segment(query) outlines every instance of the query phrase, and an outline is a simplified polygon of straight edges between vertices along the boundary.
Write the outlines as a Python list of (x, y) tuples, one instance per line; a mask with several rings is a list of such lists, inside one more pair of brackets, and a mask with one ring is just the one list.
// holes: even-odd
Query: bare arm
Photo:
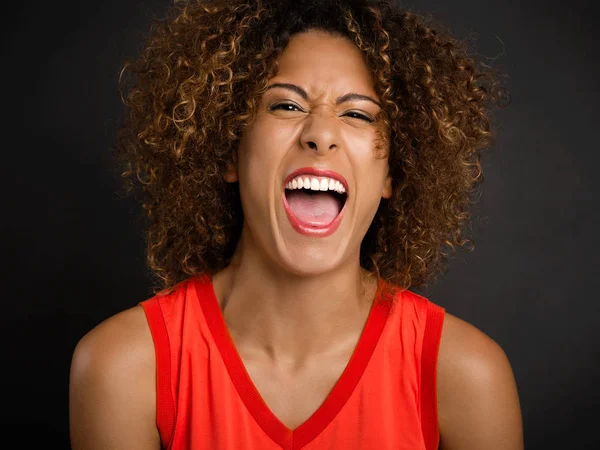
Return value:
[(439, 352), (437, 373), (438, 417), (441, 437), (440, 448), (444, 450), (520, 450), (524, 449), (521, 412), (516, 385), (511, 366), (503, 350), (489, 337), (473, 326), (447, 313), (446, 315)]
[(155, 359), (153, 342), (144, 312), (139, 305), (113, 316), (100, 324), (84, 336), (76, 347), (71, 364), (69, 406), (71, 444), (73, 450), (160, 450), (160, 440), (156, 426)]

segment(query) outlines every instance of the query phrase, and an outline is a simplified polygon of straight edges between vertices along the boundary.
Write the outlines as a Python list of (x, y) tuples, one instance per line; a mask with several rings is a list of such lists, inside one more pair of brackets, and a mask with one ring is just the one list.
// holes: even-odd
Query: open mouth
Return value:
[(347, 200), (346, 185), (333, 178), (325, 177), (301, 176), (295, 178), (287, 183), (282, 196), (286, 212), (293, 227), (302, 234), (316, 236), (327, 236), (336, 230), (342, 218)]
[(294, 215), (299, 221), (307, 226), (318, 227), (325, 227), (331, 224), (338, 216), (344, 207), (347, 197), (346, 193), (340, 193), (333, 191), (316, 191), (304, 189), (299, 189), (293, 190), (285, 189), (285, 196), (290, 209)]

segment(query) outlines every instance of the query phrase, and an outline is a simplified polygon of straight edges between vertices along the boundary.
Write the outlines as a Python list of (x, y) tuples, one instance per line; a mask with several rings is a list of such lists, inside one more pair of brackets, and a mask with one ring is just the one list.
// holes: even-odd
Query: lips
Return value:
[[(315, 191), (302, 189), (290, 191), (283, 189), (282, 198), (285, 210), (291, 225), (300, 234), (316, 237), (325, 237), (334, 233), (339, 226), (344, 215), (347, 201), (348, 185), (344, 177), (334, 171), (306, 167), (294, 171), (285, 178), (284, 186), (287, 186), (290, 181), (300, 176), (313, 177), (326, 177), (340, 182), (346, 192), (344, 195), (330, 191)], [(343, 207), (338, 207), (343, 201)]]

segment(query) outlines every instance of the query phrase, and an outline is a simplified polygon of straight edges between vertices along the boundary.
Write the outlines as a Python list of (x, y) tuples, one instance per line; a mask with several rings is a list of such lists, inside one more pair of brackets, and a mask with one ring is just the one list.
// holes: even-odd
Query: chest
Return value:
[(256, 389), (268, 407), (281, 423), (290, 429), (295, 429), (310, 418), (323, 404), (342, 375), (350, 358), (350, 354), (347, 352), (334, 358), (323, 359), (308, 364), (300, 370), (290, 371), (266, 362), (242, 357), (246, 369)]

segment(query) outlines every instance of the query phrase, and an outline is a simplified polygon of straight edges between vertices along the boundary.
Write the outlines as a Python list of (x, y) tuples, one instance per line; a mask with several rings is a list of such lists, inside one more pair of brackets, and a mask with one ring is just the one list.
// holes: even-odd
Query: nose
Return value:
[(301, 143), (303, 148), (315, 150), (319, 154), (326, 154), (330, 151), (338, 148), (340, 144), (339, 130), (336, 122), (338, 119), (333, 112), (323, 112), (319, 114), (315, 112), (311, 112), (304, 122), (304, 127), (301, 136)]

